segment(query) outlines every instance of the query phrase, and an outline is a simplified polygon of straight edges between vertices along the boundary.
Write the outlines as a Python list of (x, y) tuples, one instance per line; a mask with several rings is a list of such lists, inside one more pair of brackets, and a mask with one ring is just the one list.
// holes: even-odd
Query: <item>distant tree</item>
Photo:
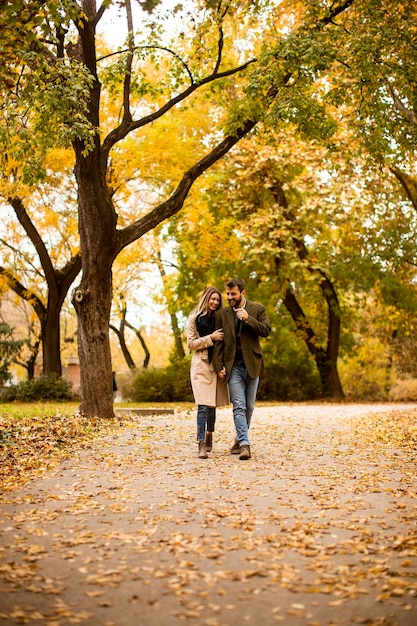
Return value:
[(13, 337), (13, 328), (2, 322), (0, 322), (0, 384), (3, 385), (11, 380), (12, 376), (10, 371), (10, 367), (21, 351), (25, 341), (24, 339), (16, 340)]
[(126, 328), (132, 329), (138, 339), (145, 354), (142, 367), (146, 369), (148, 367), (150, 359), (150, 353), (143, 335), (142, 331), (134, 326), (126, 319), (127, 313), (127, 305), (124, 300), (120, 309), (120, 323), (118, 328), (114, 324), (110, 324), (110, 328), (115, 333), (118, 338), (121, 350), (126, 363), (130, 370), (134, 371), (137, 367), (132, 357), (126, 342), (125, 331)]
[[(55, 237), (52, 250), (48, 250), (45, 240), (46, 236), (41, 234), (25, 207), (21, 198), (15, 196), (9, 199), (17, 218), (33, 247), (35, 259), (29, 259), (29, 251), (15, 245), (8, 267), (0, 265), (0, 275), (7, 286), (32, 307), (40, 323), (41, 335), (43, 373), (46, 377), (51, 374), (62, 375), (61, 353), (60, 316), (63, 303), (73, 282), (81, 269), (81, 255), (77, 249), (73, 253), (61, 267), (55, 267), (54, 260), (57, 265), (59, 257), (57, 253), (59, 247)], [(62, 233), (65, 250), (71, 252), (69, 231)], [(11, 250), (10, 241), (0, 240), (3, 245), (3, 250)], [(21, 259), (32, 275), (30, 278), (26, 269), (21, 266)], [(35, 265), (36, 261), (40, 269)]]

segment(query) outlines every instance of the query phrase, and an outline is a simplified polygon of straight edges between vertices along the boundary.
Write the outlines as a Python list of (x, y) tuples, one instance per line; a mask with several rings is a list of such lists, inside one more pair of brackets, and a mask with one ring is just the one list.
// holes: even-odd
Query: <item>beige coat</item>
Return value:
[(196, 316), (193, 313), (188, 319), (186, 332), (188, 349), (193, 352), (192, 356), (190, 374), (191, 384), (196, 405), (203, 405), (211, 407), (225, 406), (230, 403), (227, 384), (224, 379), (219, 378), (214, 370), (213, 363), (208, 363), (208, 348), (212, 346), (213, 342), (210, 336), (200, 337), (197, 330), (195, 320)]

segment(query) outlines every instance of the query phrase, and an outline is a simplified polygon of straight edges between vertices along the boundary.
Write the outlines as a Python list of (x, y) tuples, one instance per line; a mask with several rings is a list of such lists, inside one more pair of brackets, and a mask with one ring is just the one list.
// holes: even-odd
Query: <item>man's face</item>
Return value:
[(243, 298), (246, 290), (240, 291), (236, 285), (230, 288), (226, 288), (226, 295), (230, 306), (234, 308), (238, 308), (242, 306)]

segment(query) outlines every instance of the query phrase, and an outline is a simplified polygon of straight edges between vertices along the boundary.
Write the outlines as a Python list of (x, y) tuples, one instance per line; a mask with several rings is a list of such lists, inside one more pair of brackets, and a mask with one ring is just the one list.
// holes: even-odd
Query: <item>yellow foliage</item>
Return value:
[(72, 150), (64, 148), (57, 148), (49, 150), (45, 157), (44, 162), (45, 168), (54, 172), (61, 172), (71, 170), (74, 166), (74, 154)]

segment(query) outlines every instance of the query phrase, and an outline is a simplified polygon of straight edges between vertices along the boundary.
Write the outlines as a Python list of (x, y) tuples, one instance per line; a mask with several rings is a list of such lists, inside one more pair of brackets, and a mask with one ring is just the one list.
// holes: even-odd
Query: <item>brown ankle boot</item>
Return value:
[(240, 445), (238, 441), (236, 439), (231, 448), (230, 453), (233, 454), (240, 454)]
[(198, 444), (198, 454), (199, 458), (204, 459), (208, 458), (207, 450), (205, 441), (199, 441)]
[(240, 454), (239, 459), (242, 460), (247, 460), (251, 458), (250, 446), (245, 444), (240, 447)]
[(206, 446), (207, 452), (210, 452), (212, 450), (213, 440), (213, 436), (211, 432), (206, 432)]

